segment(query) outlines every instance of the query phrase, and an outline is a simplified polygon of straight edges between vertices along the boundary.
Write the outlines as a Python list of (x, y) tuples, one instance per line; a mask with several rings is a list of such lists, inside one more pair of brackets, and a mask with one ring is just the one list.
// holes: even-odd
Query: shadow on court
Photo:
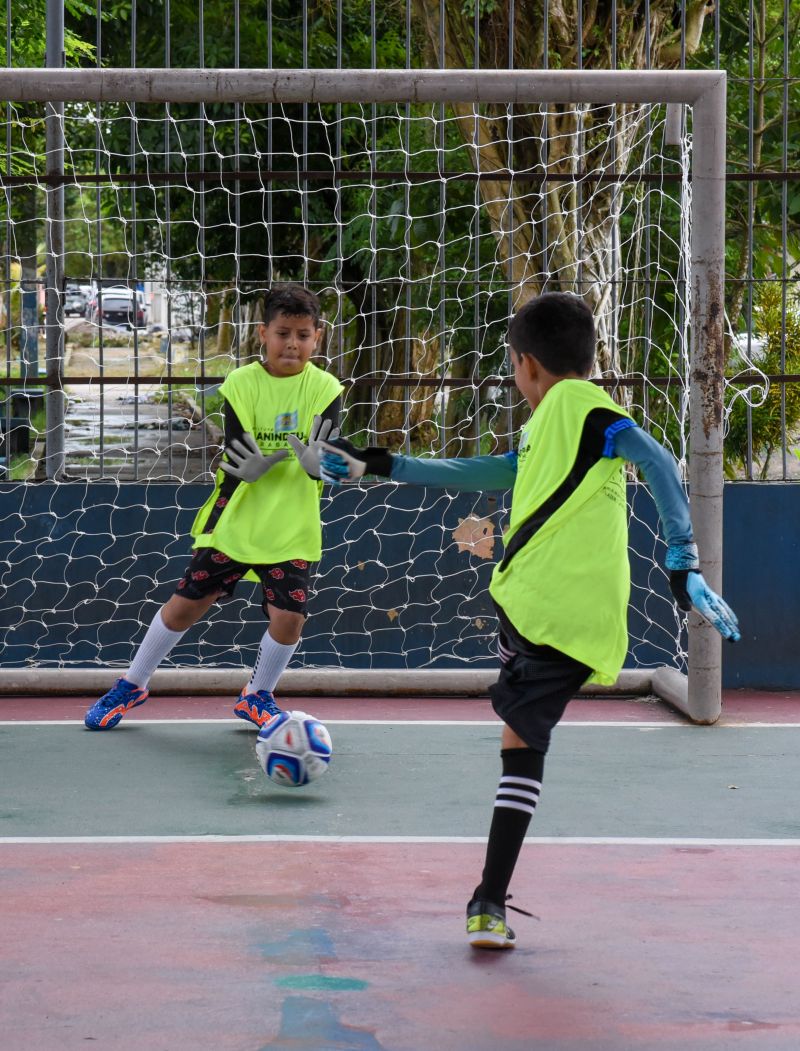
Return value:
[(796, 985), (800, 940), (796, 887), (800, 850), (795, 815), (798, 728), (562, 727), (549, 772), (553, 785), (522, 854), (512, 888), (516, 902), (541, 918), (514, 916), (519, 948), (500, 955), (470, 951), (464, 936), (464, 904), (481, 870), (484, 837), (497, 773), (494, 726), (333, 726), (337, 763), (311, 796), (265, 788), (252, 755), (253, 736), (235, 726), (131, 723), (120, 734), (92, 736), (74, 724), (0, 727), (3, 768), (0, 861), (3, 876), (0, 1017), (2, 1051), (69, 1051), (92, 1046), (113, 1051), (440, 1051), (796, 1051), (800, 1038)]

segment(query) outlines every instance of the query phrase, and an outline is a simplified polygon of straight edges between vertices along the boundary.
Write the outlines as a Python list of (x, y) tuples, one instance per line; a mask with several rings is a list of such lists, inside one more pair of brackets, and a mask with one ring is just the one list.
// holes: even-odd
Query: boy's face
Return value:
[(289, 377), (300, 373), (316, 349), (322, 334), (321, 326), (317, 327), (310, 315), (289, 315), (282, 312), (274, 316), (267, 325), (260, 324), (258, 331), (263, 350), (262, 359), (270, 374), (279, 377)]

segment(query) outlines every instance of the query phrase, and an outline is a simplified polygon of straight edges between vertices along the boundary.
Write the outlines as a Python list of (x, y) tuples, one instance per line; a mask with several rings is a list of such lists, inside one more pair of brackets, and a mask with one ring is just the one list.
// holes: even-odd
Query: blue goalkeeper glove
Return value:
[(357, 481), (366, 473), (387, 477), (391, 477), (392, 465), (392, 456), (385, 448), (375, 447), (360, 449), (342, 437), (320, 442), (322, 453), (320, 460), (320, 476), (326, 481), (332, 484)]
[(679, 569), (670, 571), (670, 587), (677, 604), (681, 610), (687, 612), (693, 608), (701, 615), (726, 639), (732, 642), (739, 641), (741, 637), (736, 616), (724, 600), (712, 590), (697, 569)]

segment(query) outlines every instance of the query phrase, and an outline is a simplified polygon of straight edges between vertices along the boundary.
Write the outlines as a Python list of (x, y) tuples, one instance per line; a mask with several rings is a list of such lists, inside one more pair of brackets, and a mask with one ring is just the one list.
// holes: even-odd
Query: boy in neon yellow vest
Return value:
[(551, 733), (574, 694), (586, 680), (609, 684), (615, 681), (626, 656), (629, 571), (624, 461), (634, 462), (642, 471), (653, 493), (668, 546), (666, 561), (673, 593), (681, 609), (696, 608), (726, 639), (739, 639), (736, 617), (724, 601), (709, 588), (700, 573), (687, 502), (674, 459), (599, 387), (589, 381), (595, 357), (595, 333), (592, 313), (582, 299), (566, 293), (547, 293), (527, 303), (510, 322), (509, 335), (515, 382), (533, 410), (515, 453), (451, 460), (418, 460), (377, 449), (360, 450), (341, 439), (322, 445), (321, 476), (330, 481), (353, 481), (367, 472), (415, 484), (474, 491), (514, 488), (504, 556), (493, 572), (490, 590), (500, 624), (498, 652), (502, 663), (498, 682), (490, 689), (493, 706), (504, 723), (501, 754), (503, 769), (495, 803), (482, 878), (467, 906), (467, 937), (475, 948), (512, 948), (516, 937), (506, 922), (506, 893), (530, 821), (538, 801)]
[[(309, 290), (292, 285), (274, 290), (266, 301), (263, 323), (258, 326), (263, 359), (233, 370), (219, 388), (225, 400), (225, 452), (212, 494), (197, 515), (191, 531), (195, 552), (173, 595), (156, 614), (128, 670), (86, 713), (85, 724), (90, 730), (111, 730), (129, 710), (146, 702), (151, 675), (180, 639), (218, 600), (231, 596), (240, 578), (260, 582), (269, 626), (261, 641), (254, 669), (234, 708), (235, 715), (260, 727), (280, 711), (271, 694), (301, 639), (310, 585), (311, 565), (321, 557), (320, 495), (323, 483), (305, 470), (320, 438), (336, 436), (342, 384), (310, 361), (322, 334), (319, 300)], [(293, 440), (306, 458), (303, 462), (290, 452)]]

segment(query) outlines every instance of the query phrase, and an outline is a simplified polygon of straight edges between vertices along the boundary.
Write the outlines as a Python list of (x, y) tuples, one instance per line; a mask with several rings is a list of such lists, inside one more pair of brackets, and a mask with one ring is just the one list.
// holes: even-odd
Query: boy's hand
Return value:
[(316, 415), (313, 419), (307, 446), (297, 435), (289, 433), (287, 438), (302, 467), (310, 477), (316, 480), (321, 479), (320, 466), (321, 445), (325, 439), (333, 439), (337, 437), (340, 429), (334, 428), (331, 420), (323, 420), (320, 415)]
[(360, 449), (341, 437), (334, 440), (321, 442), (322, 453), (320, 464), (322, 478), (332, 484), (356, 481), (366, 473), (387, 477), (391, 477), (392, 457), (385, 448), (371, 447)]
[(710, 588), (700, 572), (696, 570), (675, 570), (670, 573), (670, 586), (674, 597), (680, 609), (687, 612), (694, 607), (725, 639), (733, 642), (738, 641), (741, 637), (736, 616), (726, 602)]
[(263, 455), (253, 436), (245, 431), (241, 441), (235, 438), (225, 452), (231, 462), (220, 461), (219, 467), (228, 474), (246, 482), (253, 482), (259, 479), (278, 462), (288, 457), (288, 451), (284, 449), (279, 450), (267, 456)]

